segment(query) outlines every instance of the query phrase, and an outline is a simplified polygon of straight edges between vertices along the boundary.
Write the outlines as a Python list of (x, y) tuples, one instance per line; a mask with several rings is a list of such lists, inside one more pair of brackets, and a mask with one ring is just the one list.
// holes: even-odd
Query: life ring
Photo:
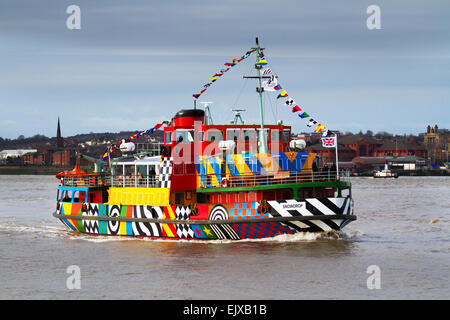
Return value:
[(225, 188), (228, 186), (228, 181), (226, 177), (223, 177), (221, 180), (221, 186)]

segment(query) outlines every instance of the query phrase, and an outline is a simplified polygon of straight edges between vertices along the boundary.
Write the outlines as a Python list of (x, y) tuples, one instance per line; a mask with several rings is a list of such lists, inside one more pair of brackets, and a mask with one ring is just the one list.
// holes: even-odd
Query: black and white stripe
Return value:
[(228, 211), (227, 210), (224, 206), (220, 205), (216, 205), (211, 211), (209, 214), (209, 220), (225, 220), (229, 219)]
[[(147, 236), (158, 237), (162, 235), (162, 231), (160, 223), (142, 222), (136, 222), (132, 224), (133, 234), (135, 236)], [(133, 209), (133, 218), (146, 218), (153, 219), (158, 218), (159, 211), (154, 208), (161, 208), (156, 207), (141, 205), (136, 205)]]
[(240, 238), (239, 236), (231, 226), (227, 224), (211, 224), (210, 226), (216, 235), (218, 239), (220, 239), (239, 240)]
[(352, 215), (352, 200), (349, 196), (345, 198), (316, 198), (306, 199), (302, 201), (298, 201), (293, 199), (281, 201), (267, 201), (271, 207), (270, 213), (272, 217), (284, 217), (307, 216), (329, 216), (329, 219), (323, 219), (313, 220), (291, 221), (284, 223), (300, 231), (320, 231), (339, 230), (351, 220), (337, 219), (333, 219), (333, 216), (340, 215)]

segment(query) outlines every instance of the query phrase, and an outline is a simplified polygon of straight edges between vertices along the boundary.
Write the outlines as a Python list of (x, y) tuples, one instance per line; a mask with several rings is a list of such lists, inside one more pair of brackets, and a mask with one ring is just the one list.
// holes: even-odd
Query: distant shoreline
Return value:
[[(0, 166), (0, 175), (55, 175), (63, 171), (68, 170), (72, 170), (74, 166), (67, 167), (33, 166)], [(82, 170), (86, 170), (90, 171), (93, 170), (89, 167), (84, 167), (86, 168), (81, 167)]]
[[(0, 175), (55, 175), (63, 171), (68, 170), (72, 170), (74, 166), (68, 167), (62, 167), (40, 166), (0, 166)], [(450, 176), (450, 170), (422, 170), (418, 171), (403, 171), (399, 172), (399, 176)], [(365, 177), (372, 176), (372, 173), (365, 172), (365, 173), (352, 174), (351, 177)], [(88, 172), (92, 171), (92, 167), (81, 167), (82, 170)]]
[[(450, 176), (450, 171), (448, 170), (419, 170), (417, 171), (398, 171), (398, 175), (399, 177), (406, 176), (419, 176), (423, 177), (430, 176)], [(371, 177), (374, 175), (371, 173), (364, 172), (364, 173), (351, 174), (350, 176), (353, 177)]]

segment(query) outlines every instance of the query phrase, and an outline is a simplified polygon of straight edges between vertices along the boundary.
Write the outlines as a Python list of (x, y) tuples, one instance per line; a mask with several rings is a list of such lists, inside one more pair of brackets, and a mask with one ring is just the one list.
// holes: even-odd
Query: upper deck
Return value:
[[(321, 160), (315, 153), (304, 152), (290, 148), (291, 127), (280, 124), (274, 125), (265, 125), (263, 130), (258, 124), (239, 124), (217, 125), (208, 124), (201, 109), (182, 110), (175, 115), (170, 125), (164, 128), (164, 145), (157, 148), (164, 151), (164, 155), (143, 156), (135, 154), (111, 160), (108, 174), (97, 176), (93, 175), (65, 176), (62, 185), (96, 187), (100, 186), (130, 188), (168, 188), (172, 192), (215, 190), (235, 190), (245, 188), (278, 188), (283, 185), (308, 184), (315, 186), (325, 183), (329, 185), (347, 183), (346, 177), (336, 172), (320, 172)], [(259, 152), (262, 135), (267, 143), (268, 152)]]

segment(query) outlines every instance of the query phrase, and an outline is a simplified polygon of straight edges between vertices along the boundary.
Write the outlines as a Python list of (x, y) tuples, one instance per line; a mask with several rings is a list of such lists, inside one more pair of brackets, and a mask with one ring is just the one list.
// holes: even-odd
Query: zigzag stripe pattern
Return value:
[(283, 222), (287, 225), (299, 231), (309, 231), (313, 232), (320, 231), (338, 230), (343, 227), (343, 223), (348, 224), (349, 220), (345, 222), (341, 219), (333, 219), (333, 215), (348, 215), (352, 214), (352, 206), (350, 197), (344, 198), (333, 198), (311, 199), (306, 199), (303, 201), (292, 200), (278, 201), (267, 201), (271, 207), (270, 215), (273, 217), (284, 217), (307, 216), (330, 216), (330, 219), (322, 220), (295, 221)]
[[(91, 233), (98, 234), (99, 232), (98, 221), (96, 220), (83, 220), (83, 225), (87, 233)], [(87, 212), (83, 212), (82, 215), (93, 216), (99, 216), (99, 211), (98, 204), (88, 204)]]

